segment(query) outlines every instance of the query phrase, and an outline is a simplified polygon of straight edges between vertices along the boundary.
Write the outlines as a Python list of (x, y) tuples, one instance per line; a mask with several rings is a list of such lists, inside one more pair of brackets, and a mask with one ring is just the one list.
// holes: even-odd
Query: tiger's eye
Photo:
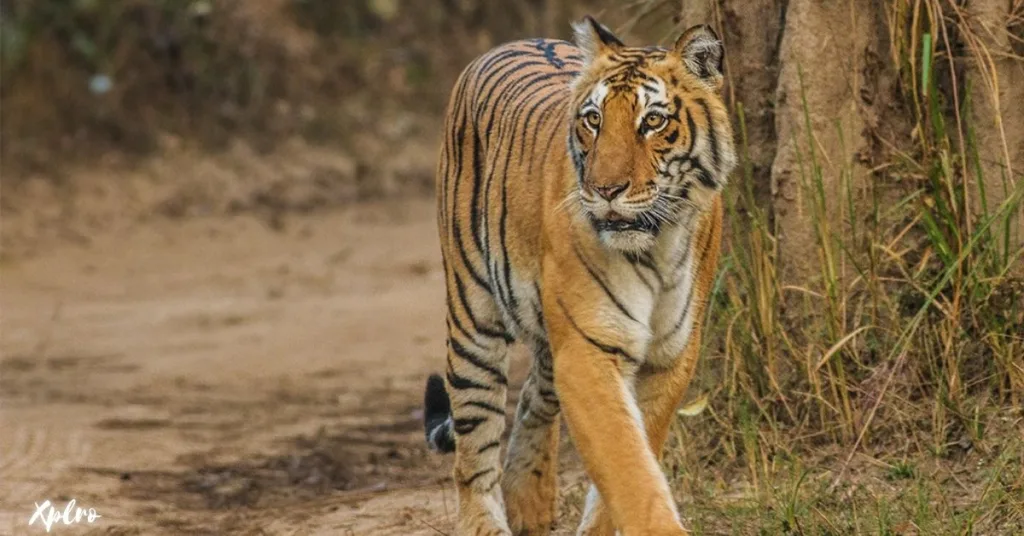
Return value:
[(665, 116), (661, 114), (656, 112), (648, 113), (644, 118), (644, 124), (647, 128), (652, 130), (656, 130), (660, 128), (665, 124), (667, 120)]
[(600, 126), (601, 120), (600, 114), (596, 111), (590, 111), (585, 114), (584, 118), (587, 123), (591, 128), (596, 129)]

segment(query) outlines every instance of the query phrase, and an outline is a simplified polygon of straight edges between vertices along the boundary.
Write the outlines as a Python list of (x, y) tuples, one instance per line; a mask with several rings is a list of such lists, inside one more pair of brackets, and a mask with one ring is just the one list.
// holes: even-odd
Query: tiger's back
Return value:
[[(536, 285), (540, 268), (541, 231), (545, 178), (564, 171), (564, 161), (558, 157), (566, 151), (564, 123), (567, 118), (571, 84), (582, 64), (580, 50), (568, 41), (535, 39), (512, 42), (496, 47), (469, 64), (458, 79), (448, 106), (444, 142), (437, 175), (438, 220), (442, 252), (450, 283), (464, 288), (468, 295), (483, 294), (495, 296), (501, 318), (490, 318), (506, 335), (540, 340), (544, 339), (540, 314), (540, 296)], [(469, 281), (455, 281), (457, 273), (470, 274)], [(467, 309), (486, 309), (470, 305)]]

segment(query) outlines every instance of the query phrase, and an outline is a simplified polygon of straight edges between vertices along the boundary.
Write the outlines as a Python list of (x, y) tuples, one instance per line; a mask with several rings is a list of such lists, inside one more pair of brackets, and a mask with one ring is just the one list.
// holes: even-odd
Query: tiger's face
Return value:
[(685, 207), (704, 207), (721, 188), (736, 162), (727, 112), (719, 94), (722, 83), (722, 45), (709, 27), (693, 27), (682, 35), (672, 49), (627, 47), (605, 28), (589, 17), (575, 27), (576, 39), (584, 54), (585, 64), (573, 87), (568, 148), (576, 171), (579, 198), (583, 211), (604, 244), (620, 251), (641, 252), (649, 248), (664, 227), (677, 223)]

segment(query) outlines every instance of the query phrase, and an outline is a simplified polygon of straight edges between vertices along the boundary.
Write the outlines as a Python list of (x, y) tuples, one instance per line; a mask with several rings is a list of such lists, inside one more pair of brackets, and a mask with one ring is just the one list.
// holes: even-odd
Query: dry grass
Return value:
[[(816, 139), (804, 98), (807, 139), (798, 140), (800, 177), (817, 237), (816, 278), (800, 286), (784, 285), (779, 279), (776, 233), (749, 188), (738, 195), (730, 216), (736, 222), (709, 312), (704, 374), (694, 388), (710, 395), (709, 409), (699, 416), (679, 418), (665, 464), (696, 534), (1024, 534), (1024, 281), (1013, 276), (1024, 252), (1011, 238), (1011, 219), (1020, 211), (1024, 180), (997, 207), (989, 203), (970, 112), (972, 103), (959, 92), (960, 54), (980, 59), (984, 78), (995, 76), (981, 40), (972, 37), (959, 7), (943, 0), (898, 0), (886, 3), (890, 11), (891, 58), (903, 78), (904, 96), (916, 122), (911, 144), (890, 148), (890, 161), (872, 171), (864, 206), (855, 203), (851, 166), (828, 167)], [(826, 185), (839, 184), (839, 203), (826, 202)], [(967, 48), (957, 51), (949, 33), (960, 34)], [(738, 109), (741, 139), (746, 149), (742, 107)], [(752, 183), (749, 166), (740, 185)], [(898, 190), (898, 202), (886, 202)]]

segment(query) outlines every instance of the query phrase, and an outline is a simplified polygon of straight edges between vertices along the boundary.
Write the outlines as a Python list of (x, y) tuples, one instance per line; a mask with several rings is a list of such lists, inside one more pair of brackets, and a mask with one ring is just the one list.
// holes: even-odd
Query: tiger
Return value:
[[(429, 374), (424, 397), (425, 439), (433, 450), (456, 453), (452, 473), (457, 496), (457, 535), (546, 535), (555, 528), (558, 497), (557, 462), (561, 417), (590, 481), (578, 535), (688, 535), (659, 462), (676, 406), (682, 401), (697, 365), (703, 319), (717, 269), (723, 225), (722, 191), (736, 163), (732, 126), (722, 97), (724, 45), (706, 24), (683, 31), (672, 47), (628, 47), (608, 28), (589, 15), (572, 23), (574, 42), (540, 38), (503, 43), (475, 58), (459, 75), (449, 97), (436, 176), (437, 221), (446, 289), (446, 374)], [(505, 432), (510, 346), (518, 342), (532, 354), (502, 463), (500, 443)]]

